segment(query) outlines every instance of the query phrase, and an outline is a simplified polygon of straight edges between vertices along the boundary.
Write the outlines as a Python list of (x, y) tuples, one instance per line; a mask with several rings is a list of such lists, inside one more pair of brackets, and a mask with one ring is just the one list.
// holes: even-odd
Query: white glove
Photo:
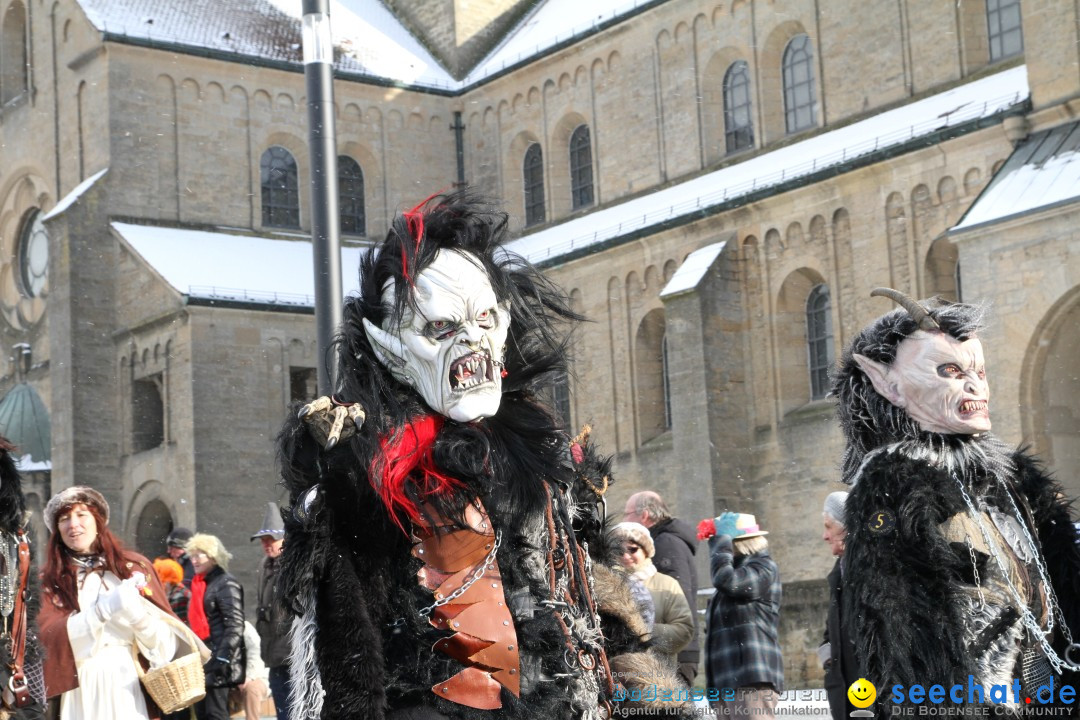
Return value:
[(96, 606), (99, 618), (104, 622), (112, 620), (121, 625), (132, 626), (144, 618), (147, 613), (145, 605), (134, 582), (129, 579), (124, 581), (117, 587), (100, 597)]

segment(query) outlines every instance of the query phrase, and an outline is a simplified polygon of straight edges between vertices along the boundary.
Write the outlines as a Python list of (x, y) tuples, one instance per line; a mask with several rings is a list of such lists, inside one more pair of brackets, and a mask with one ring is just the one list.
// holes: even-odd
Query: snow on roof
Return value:
[(861, 156), (902, 144), (942, 129), (989, 116), (1009, 108), (1026, 99), (1029, 94), (1026, 66), (1019, 66), (778, 149), (620, 204), (599, 210), (525, 236), (508, 244), (507, 249), (533, 262), (546, 262), (634, 231), (693, 214), (707, 208), (851, 161)]
[[(302, 7), (300, 0), (110, 0), (78, 0), (91, 23), (100, 31), (143, 41), (154, 41), (302, 65), (301, 23)], [(336, 66), (339, 70), (370, 75), (416, 86), (455, 88), (459, 85), (387, 9), (377, 0), (331, 0), (330, 9), (334, 44), (339, 50)]]
[(38, 461), (34, 461), (28, 453), (15, 461), (16, 466), (19, 471), (23, 473), (30, 472), (37, 472), (52, 471), (51, 460)]
[(672, 278), (660, 293), (662, 299), (695, 289), (725, 246), (726, 242), (719, 242), (701, 248), (691, 253), (676, 271)]
[(1018, 146), (951, 232), (963, 231), (1026, 213), (1080, 199), (1080, 122), (1073, 122), (1033, 134)]
[(562, 42), (585, 35), (601, 24), (631, 13), (641, 6), (651, 4), (654, 0), (558, 0), (548, 0), (542, 2), (519, 23), (498, 46), (465, 77), (463, 85), (473, 84), (503, 69), (535, 56)]
[(43, 222), (59, 215), (65, 211), (73, 204), (108, 171), (108, 167), (85, 179), (70, 192), (52, 209), (41, 218)]
[[(179, 292), (190, 297), (256, 303), (311, 307), (314, 303), (314, 261), (311, 243), (302, 239), (290, 240), (198, 230), (111, 222), (112, 229), (170, 285)], [(357, 267), (365, 248), (343, 247), (341, 251), (343, 276), (349, 280), (343, 286), (346, 294), (358, 289)]]

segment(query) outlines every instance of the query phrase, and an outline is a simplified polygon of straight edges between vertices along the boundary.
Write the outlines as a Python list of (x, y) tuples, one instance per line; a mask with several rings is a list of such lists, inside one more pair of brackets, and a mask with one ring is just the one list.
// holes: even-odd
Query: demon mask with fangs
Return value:
[[(481, 262), (469, 254), (443, 248), (415, 280), (413, 300), (398, 327), (378, 327), (365, 318), (363, 322), (366, 334), (379, 359), (398, 380), (413, 386), (433, 411), (459, 422), (469, 422), (494, 415), (498, 411), (501, 399), (503, 358), (510, 321), (508, 302), (499, 302)], [(388, 306), (393, 304), (393, 285), (388, 283), (383, 292), (383, 301)]]

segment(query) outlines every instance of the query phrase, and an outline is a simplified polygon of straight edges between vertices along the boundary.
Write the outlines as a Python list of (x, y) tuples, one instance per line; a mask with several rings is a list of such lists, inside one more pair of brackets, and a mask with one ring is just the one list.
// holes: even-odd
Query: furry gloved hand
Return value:
[(736, 522), (738, 517), (738, 513), (728, 512), (724, 512), (714, 520), (716, 531), (716, 535), (726, 535), (733, 538), (746, 534), (746, 531), (736, 527)]
[(299, 418), (304, 421), (314, 437), (328, 450), (333, 448), (340, 440), (350, 437), (363, 425), (366, 415), (362, 407), (356, 403), (345, 403), (332, 396), (322, 396), (302, 407), (299, 412)]

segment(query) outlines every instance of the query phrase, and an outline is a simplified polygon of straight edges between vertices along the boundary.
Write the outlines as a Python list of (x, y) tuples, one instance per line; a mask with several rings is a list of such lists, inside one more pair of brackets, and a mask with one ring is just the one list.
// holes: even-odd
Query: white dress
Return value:
[(119, 578), (110, 571), (86, 573), (80, 570), (79, 611), (67, 619), (67, 627), (80, 685), (76, 688), (61, 695), (60, 720), (147, 720), (149, 716), (131, 653), (132, 644), (137, 642), (144, 655), (166, 662), (172, 659), (177, 650), (174, 632), (167, 624), (149, 619), (140, 626), (140, 641), (136, 641), (135, 632), (131, 627), (112, 621), (102, 623), (93, 608), (99, 597), (120, 583)]

